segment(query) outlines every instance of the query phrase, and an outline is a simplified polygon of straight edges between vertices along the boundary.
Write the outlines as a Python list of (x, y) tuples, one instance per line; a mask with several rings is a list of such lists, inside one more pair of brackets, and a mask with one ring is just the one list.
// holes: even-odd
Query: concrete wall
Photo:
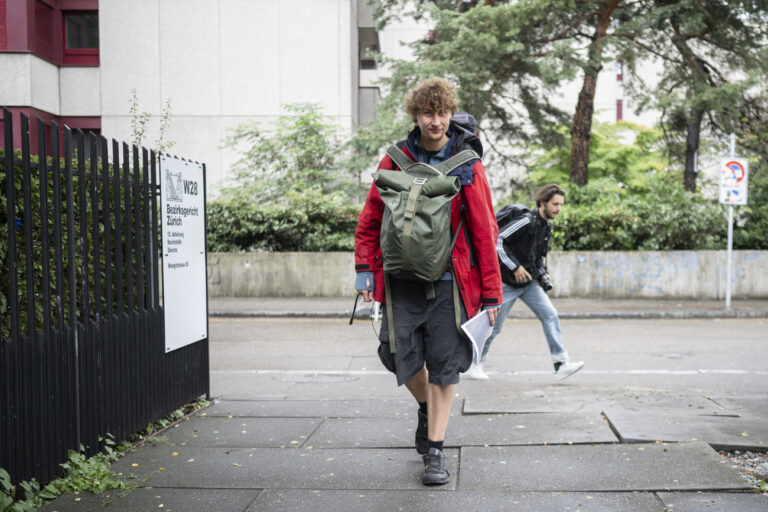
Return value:
[[(555, 297), (646, 298), (669, 299), (725, 299), (727, 251), (674, 251), (670, 252), (553, 252), (549, 258), (549, 267), (555, 288), (549, 293)], [(208, 253), (208, 284), (210, 296), (261, 297), (332, 297), (351, 296), (354, 292), (354, 261), (352, 253), (338, 252), (334, 253)], [(732, 298), (737, 299), (768, 298), (768, 251), (734, 251)]]

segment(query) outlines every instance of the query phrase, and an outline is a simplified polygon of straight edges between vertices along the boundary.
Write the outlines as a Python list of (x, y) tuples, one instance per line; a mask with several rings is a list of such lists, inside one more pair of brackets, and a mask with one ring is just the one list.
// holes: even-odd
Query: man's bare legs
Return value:
[(441, 385), (428, 382), (428, 373), (425, 366), (407, 381), (405, 385), (419, 403), (427, 402), (428, 430), (428, 436), (431, 441), (443, 441), (444, 439), (450, 414), (454, 390), (454, 385)]
[(405, 386), (419, 403), (428, 402), (428, 373), (425, 365), (422, 368), (407, 381), (406, 380)]
[(444, 440), (451, 409), (454, 389), (454, 385), (442, 385), (429, 383), (427, 404), (428, 410), (428, 438), (432, 441), (442, 441)]

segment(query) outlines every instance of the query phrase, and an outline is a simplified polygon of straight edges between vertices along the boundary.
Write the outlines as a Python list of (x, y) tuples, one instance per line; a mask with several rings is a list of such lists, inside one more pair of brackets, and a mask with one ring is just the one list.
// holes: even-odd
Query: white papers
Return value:
[(473, 364), (479, 364), (485, 344), (492, 331), (492, 326), (491, 326), (487, 310), (483, 310), (461, 325), (462, 330), (464, 331), (471, 342), (473, 351)]

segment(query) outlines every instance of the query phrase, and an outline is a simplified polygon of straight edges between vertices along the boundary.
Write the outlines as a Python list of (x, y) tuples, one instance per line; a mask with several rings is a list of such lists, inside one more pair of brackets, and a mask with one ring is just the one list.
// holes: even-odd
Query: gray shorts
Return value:
[[(438, 281), (434, 282), (435, 298), (427, 300), (424, 283), (390, 278), (392, 306), (388, 304), (384, 309), (380, 333), (379, 357), (386, 368), (396, 374), (398, 385), (403, 385), (426, 364), (429, 377), (429, 382), (442, 385), (455, 384), (459, 382), (459, 373), (465, 372), (471, 364), (472, 352), (470, 342), (457, 330), (454, 313), (453, 281)], [(396, 353), (392, 354), (390, 350), (388, 324), (387, 316), (391, 306), (394, 322)], [(462, 322), (466, 320), (467, 316), (463, 305), (460, 300)]]

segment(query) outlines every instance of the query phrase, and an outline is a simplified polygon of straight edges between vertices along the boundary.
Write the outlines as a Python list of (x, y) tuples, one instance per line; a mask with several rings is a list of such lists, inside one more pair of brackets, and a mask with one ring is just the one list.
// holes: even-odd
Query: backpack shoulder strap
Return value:
[(388, 148), (386, 153), (392, 160), (396, 166), (400, 168), (401, 171), (404, 171), (413, 165), (418, 163), (410, 159), (400, 148), (395, 145), (393, 145)]
[(447, 174), (454, 169), (475, 159), (480, 159), (479, 155), (475, 151), (467, 149), (460, 152), (448, 159), (435, 166), (435, 168), (443, 174)]

